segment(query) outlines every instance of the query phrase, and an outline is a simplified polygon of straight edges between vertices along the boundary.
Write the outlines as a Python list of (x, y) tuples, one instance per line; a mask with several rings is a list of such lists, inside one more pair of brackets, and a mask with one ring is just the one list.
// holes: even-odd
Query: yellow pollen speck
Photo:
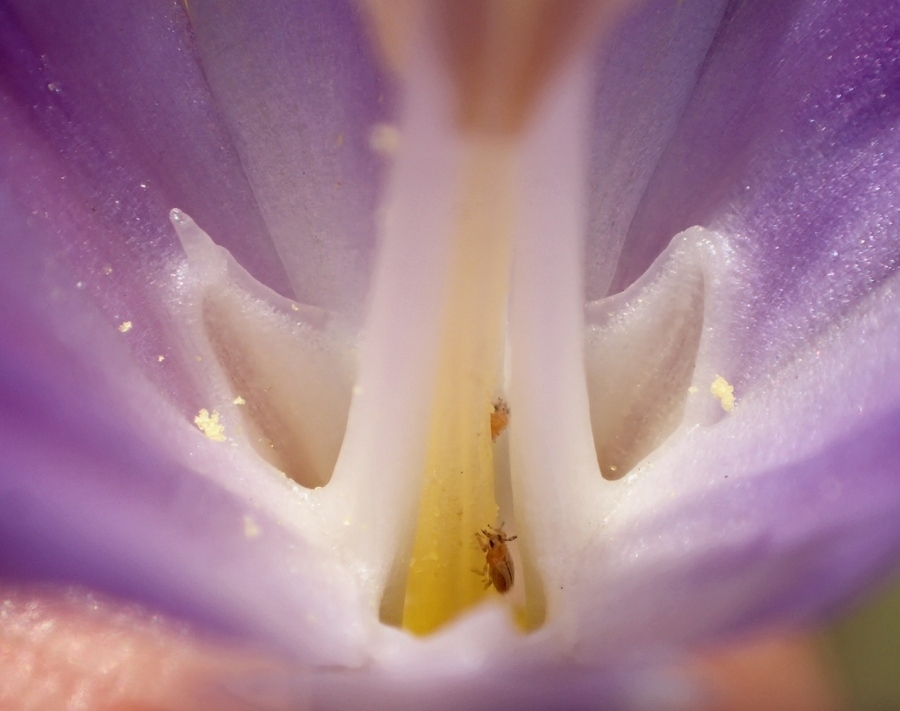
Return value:
[(294, 311), (299, 311), (299, 307), (295, 304), (291, 304), (291, 309)]
[(245, 515), (243, 518), (243, 522), (244, 534), (247, 539), (252, 539), (256, 538), (261, 534), (261, 530), (251, 515)]
[(126, 321), (118, 326), (118, 330), (123, 333), (125, 333), (132, 329), (133, 325), (131, 321)]
[(206, 408), (200, 410), (198, 414), (194, 419), (196, 425), (206, 436), (215, 441), (225, 441), (224, 429), (224, 425), (219, 422), (219, 413), (214, 409), (211, 414)]
[(695, 394), (699, 392), (699, 388), (695, 387), (696, 386), (692, 386), (688, 388), (688, 392), (691, 394)]
[(106, 275), (108, 275), (112, 273), (113, 269), (110, 265), (106, 264), (102, 269), (103, 273)]
[(165, 358), (165, 356), (163, 355), (159, 355), (158, 358), (158, 362), (163, 362)]
[(236, 405), (242, 405), (246, 404), (246, 401), (241, 396), (237, 396), (232, 402)]
[(195, 356), (195, 360), (198, 362), (200, 362), (202, 361), (202, 357), (198, 356)]
[(725, 411), (730, 412), (734, 409), (735, 402), (735, 398), (733, 393), (734, 389), (722, 376), (717, 375), (710, 388), (711, 394), (720, 399), (722, 407)]

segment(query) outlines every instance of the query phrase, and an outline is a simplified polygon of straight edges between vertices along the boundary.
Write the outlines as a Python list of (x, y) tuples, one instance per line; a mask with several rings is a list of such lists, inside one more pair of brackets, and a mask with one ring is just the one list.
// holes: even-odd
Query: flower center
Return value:
[[(406, 62), (408, 100), (416, 101), (415, 91), (426, 93), (438, 86), (447, 86), (454, 98), (442, 106), (450, 115), (434, 114), (437, 123), (448, 122), (450, 139), (455, 151), (455, 179), (440, 321), (435, 383), (430, 411), (426, 462), (415, 536), (407, 574), (402, 619), (403, 627), (420, 634), (428, 633), (495, 590), (507, 593), (514, 584), (514, 565), (503, 532), (477, 539), (475, 534), (504, 523), (514, 525), (511, 509), (498, 520), (491, 413), (499, 395), (513, 254), (513, 234), (522, 228), (516, 222), (523, 201), (522, 164), (530, 120), (546, 82), (573, 53), (580, 34), (597, 21), (589, 7), (575, 4), (565, 6), (541, 0), (523, 3), (497, 2), (435, 3), (424, 20), (432, 41), (409, 45), (407, 55), (416, 55), (417, 65)], [(433, 43), (441, 59), (430, 66), (439, 75), (422, 82), (422, 66), (428, 66)], [(485, 549), (484, 540), (499, 541), (499, 549)], [(507, 479), (499, 478), (505, 494), (512, 490)], [(407, 144), (408, 156), (425, 147)], [(515, 594), (515, 604), (523, 603), (523, 595)], [(404, 53), (387, 49), (394, 58)]]
[(426, 634), (487, 594), (483, 579), (474, 573), (485, 566), (485, 557), (474, 534), (488, 525), (495, 525), (498, 510), (494, 492), (493, 442), (490, 424), (491, 408), (498, 391), (510, 269), (512, 218), (512, 176), (516, 153), (508, 139), (474, 138), (465, 142), (456, 228), (452, 244), (442, 320), (440, 351), (428, 443), (428, 452), (416, 534), (407, 583), (402, 625), (415, 633)]

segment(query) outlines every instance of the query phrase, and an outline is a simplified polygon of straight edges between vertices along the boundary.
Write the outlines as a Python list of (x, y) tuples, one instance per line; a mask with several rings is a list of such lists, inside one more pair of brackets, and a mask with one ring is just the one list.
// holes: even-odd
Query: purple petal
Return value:
[[(192, 49), (190, 29), (180, 3), (137, 3), (114, 7), (90, 1), (63, 6), (52, 2), (10, 2), (2, 10), (3, 92), (8, 103), (3, 115), (16, 115), (17, 125), (5, 131), (5, 141), (19, 143), (24, 131), (32, 131), (51, 152), (39, 162), (61, 180), (77, 183), (81, 203), (74, 215), (88, 237), (92, 228), (105, 227), (118, 233), (117, 240), (92, 239), (92, 261), (80, 255), (84, 267), (110, 261), (113, 267), (157, 264), (161, 254), (177, 245), (167, 220), (168, 210), (176, 204), (196, 215), (256, 276), (282, 292), (290, 289), (255, 204), (255, 200)], [(15, 176), (15, 185), (31, 186), (29, 203), (55, 214), (58, 210), (53, 192), (35, 185), (34, 170)]]
[[(375, 190), (373, 158), (363, 147), (368, 137), (367, 119), (350, 100), (355, 91), (378, 108), (379, 83), (351, 7), (332, 3), (311, 18), (292, 10), (284, 17), (270, 18), (278, 27), (305, 31), (302, 52), (329, 57), (318, 64), (293, 62), (296, 56), (269, 55), (273, 69), (303, 85), (303, 97), (318, 86), (317, 100), (305, 102), (307, 124), (316, 128), (296, 137), (294, 114), (266, 127), (273, 149), (295, 146), (290, 158), (301, 173), (288, 194), (333, 189), (335, 175), (348, 184), (345, 196), (328, 204), (305, 201), (307, 218), (325, 221), (306, 235), (319, 244), (337, 242), (331, 235), (340, 231), (342, 247), (333, 251), (285, 249), (280, 256), (256, 200), (263, 193), (245, 177), (246, 156), (237, 151), (253, 142), (242, 136), (225, 99), (211, 94), (205, 74), (218, 74), (215, 60), (201, 67), (183, 5), (146, 3), (113, 8), (89, 2), (68, 6), (14, 2), (0, 10), (0, 50), (3, 54), (0, 94), (4, 157), (2, 184), (21, 213), (42, 216), (29, 227), (52, 236), (44, 248), (73, 265), (74, 282), (80, 282), (116, 324), (140, 314), (144, 326), (137, 354), (145, 363), (147, 373), (189, 413), (196, 410), (188, 364), (171, 358), (163, 369), (155, 364), (172, 336), (158, 297), (158, 280), (179, 248), (166, 215), (176, 205), (190, 214), (262, 282), (286, 295), (295, 290), (281, 262), (284, 256), (296, 267), (299, 255), (309, 278), (302, 290), (308, 301), (357, 312), (365, 289)], [(334, 151), (334, 135), (346, 129), (346, 151)], [(332, 114), (315, 114), (325, 91)], [(349, 117), (352, 124), (330, 127), (320, 122)], [(337, 29), (329, 28), (328, 19), (337, 19)]]
[[(0, 351), (0, 502), (0, 575), (8, 581), (47, 580), (74, 582), (144, 602), (223, 631), (264, 638), (311, 660), (347, 663), (359, 659), (363, 627), (348, 621), (360, 606), (343, 574), (275, 521), (200, 473), (203, 467), (227, 467), (142, 375), (122, 339), (58, 265), (32, 256), (40, 242), (0, 195), (6, 265), (14, 264), (16, 279), (0, 281), (4, 307), (0, 321), (5, 346)], [(260, 537), (245, 535), (246, 516), (254, 517)], [(327, 621), (337, 617), (343, 624), (327, 626)], [(17, 281), (32, 285), (25, 294)], [(316, 638), (311, 647), (300, 641)], [(331, 631), (323, 635), (319, 623)]]
[[(650, 0), (640, 4), (626, 20), (614, 28), (608, 41), (603, 43), (598, 61), (598, 80), (593, 110), (589, 212), (586, 251), (587, 299), (591, 301), (606, 295), (615, 272), (629, 228), (662, 154), (670, 142), (694, 90), (709, 47), (717, 31), (727, 3), (723, 0), (684, 3)], [(666, 236), (660, 248), (673, 236), (673, 232)]]
[(892, 7), (873, 0), (852, 3), (770, 2), (731, 5), (706, 58), (695, 90), (675, 134), (662, 157), (629, 230), (612, 290), (620, 290), (644, 271), (673, 235), (696, 223), (741, 235), (755, 254), (768, 299), (760, 305), (760, 320), (770, 323), (782, 317), (786, 307), (800, 299), (815, 313), (827, 315), (891, 271), (898, 247), (889, 230), (900, 206), (895, 190), (898, 135), (895, 128), (900, 110), (900, 20)]
[[(655, 469), (633, 494), (644, 514), (616, 532), (617, 543), (585, 560), (584, 574), (611, 565), (581, 611), (604, 631), (583, 647), (598, 655), (606, 645), (634, 639), (635, 629), (680, 639), (747, 630), (752, 625), (817, 618), (895, 565), (900, 497), (895, 481), (900, 457), (893, 434), (900, 409), (895, 269), (898, 252), (898, 119), (900, 115), (900, 19), (883, 3), (797, 3), (732, 4), (707, 57), (695, 91), (632, 220), (612, 289), (617, 291), (635, 280), (677, 231), (699, 222), (729, 235), (731, 268), (706, 281), (731, 293), (735, 311), (726, 320), (702, 324), (714, 333), (739, 400), (738, 409), (719, 425), (691, 432), (692, 418), (650, 460)], [(671, 491), (672, 502), (653, 497)]]
[[(895, 475), (900, 465), (895, 433), (900, 404), (900, 318), (896, 306), (900, 284), (896, 275), (882, 282), (850, 311), (757, 380), (736, 390), (737, 406), (727, 414), (708, 391), (714, 375), (740, 366), (742, 349), (747, 348), (740, 307), (746, 288), (741, 251), (724, 241), (702, 268), (679, 256), (679, 244), (690, 244), (698, 228), (676, 241), (644, 278), (620, 295), (596, 304), (596, 312), (630, 315), (606, 328), (602, 341), (617, 369), (600, 376), (638, 383), (639, 396), (659, 402), (686, 399), (677, 429), (623, 479), (605, 483), (588, 506), (592, 517), (602, 521), (568, 584), (579, 592), (562, 608), (592, 632), (580, 641), (581, 653), (591, 658), (668, 639), (681, 645), (768, 625), (817, 620), (895, 566), (900, 536), (900, 482)], [(646, 372), (671, 342), (673, 354), (691, 358), (691, 380), (681, 381), (678, 368)], [(703, 329), (699, 345), (683, 347), (676, 332), (699, 322)], [(658, 340), (642, 341), (642, 323), (657, 326)], [(628, 403), (609, 402), (629, 416)], [(694, 310), (699, 286), (701, 313)], [(660, 310), (668, 324), (658, 325)]]
[[(248, 266), (269, 283), (288, 289), (286, 277), (268, 238), (234, 153), (228, 150), (227, 135), (216, 116), (202, 76), (190, 52), (186, 20), (177, 8), (81, 8), (46, 7), (25, 2), (20, 9), (4, 8), (0, 26), (4, 73), (0, 79), (0, 151), (5, 158), (0, 170), (0, 188), (8, 198), (5, 211), (19, 226), (9, 228), (8, 243), (16, 245), (17, 259), (50, 259), (69, 266), (69, 273), (55, 285), (69, 292), (77, 284), (102, 307), (111, 325), (130, 320), (141, 323), (141, 338), (131, 340), (147, 374), (188, 412), (194, 410), (189, 364), (172, 361), (159, 368), (156, 356), (167, 353), (170, 330), (156, 283), (178, 244), (167, 218), (173, 203), (192, 207), (220, 229), (225, 243), (246, 257)], [(9, 260), (1, 277), (18, 302), (30, 297), (31, 284)]]
[[(298, 301), (331, 309), (360, 308), (368, 289), (368, 267), (374, 246), (376, 200), (381, 163), (368, 144), (374, 124), (384, 120), (391, 103), (389, 88), (378, 73), (373, 43), (366, 34), (359, 8), (352, 2), (298, 3), (287, 0), (262, 4), (191, 1), (189, 13), (203, 70), (237, 150), (269, 232), (284, 263)], [(203, 225), (202, 216), (193, 216), (219, 242), (214, 225)]]
[[(74, 582), (133, 598), (225, 631), (265, 638), (314, 662), (357, 663), (364, 629), (352, 621), (358, 602), (340, 570), (269, 518), (200, 474), (188, 457), (207, 466), (228, 466), (204, 448), (183, 414), (195, 414), (200, 400), (190, 363), (171, 358), (159, 363), (174, 335), (157, 281), (179, 249), (167, 216), (172, 204), (192, 205), (267, 283), (287, 288), (287, 281), (253, 203), (253, 198), (190, 50), (188, 27), (179, 6), (61, 8), (28, 4), (1, 10), (0, 141), (0, 220), (2, 235), (0, 386), (2, 527), (1, 575), (10, 580), (47, 579)], [(253, 516), (264, 545), (245, 532), (245, 516)], [(135, 326), (123, 335), (114, 327), (128, 319)]]

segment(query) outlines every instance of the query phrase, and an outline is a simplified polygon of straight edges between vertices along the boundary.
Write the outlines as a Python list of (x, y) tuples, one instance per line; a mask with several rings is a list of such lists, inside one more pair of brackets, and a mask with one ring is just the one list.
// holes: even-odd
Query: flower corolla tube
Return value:
[[(80, 682), (38, 683), (39, 660), (69, 647), (92, 615), (109, 629), (107, 671), (133, 650), (120, 635), (160, 635), (152, 610), (250, 652), (206, 671), (234, 708), (661, 708), (685, 691), (664, 670), (689, 650), (780, 626), (819, 621), (894, 568), (900, 542), (900, 12), (881, 0), (702, 0), (607, 4), (538, 2), (294, 3), (6, 0), (0, 8), (0, 630), (9, 670), (35, 709), (60, 693), (88, 708), (108, 691), (89, 668)], [(167, 648), (160, 640), (155, 664), (166, 670)]]

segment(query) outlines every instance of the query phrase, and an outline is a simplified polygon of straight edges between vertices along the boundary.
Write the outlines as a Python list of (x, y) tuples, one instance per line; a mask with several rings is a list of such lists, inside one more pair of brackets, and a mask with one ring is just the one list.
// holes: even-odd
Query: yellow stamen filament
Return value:
[(427, 462), (415, 541), (407, 581), (403, 626), (419, 635), (430, 632), (488, 594), (482, 578), (472, 571), (482, 570), (485, 560), (475, 538), (476, 531), (496, 522), (490, 418), (503, 342), (511, 255), (512, 197), (515, 154), (512, 142), (470, 137), (463, 173), (461, 195), (442, 324), (441, 353), (431, 421)]

